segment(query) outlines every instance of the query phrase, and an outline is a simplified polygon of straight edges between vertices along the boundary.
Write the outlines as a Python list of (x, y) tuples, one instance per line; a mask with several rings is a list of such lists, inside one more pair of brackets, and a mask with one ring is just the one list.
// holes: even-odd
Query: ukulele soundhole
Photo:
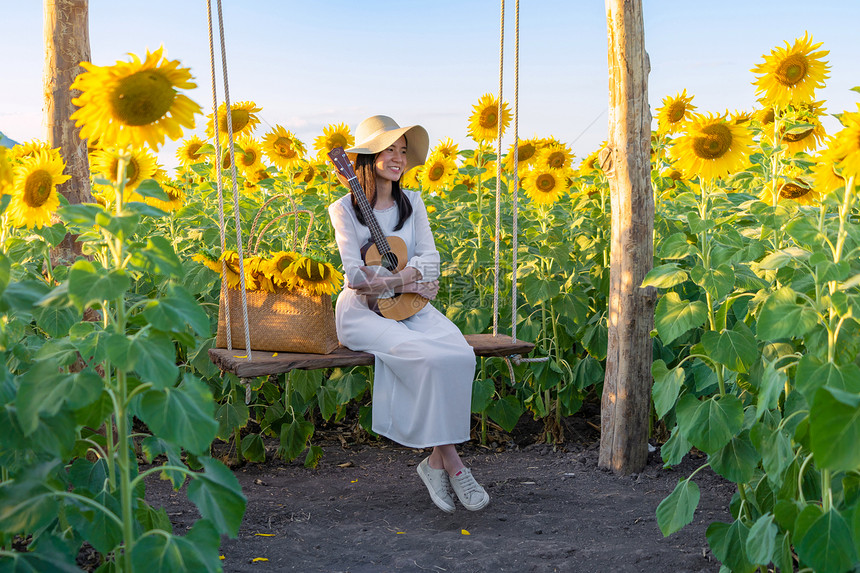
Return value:
[(381, 265), (389, 271), (393, 272), (397, 270), (398, 266), (399, 260), (396, 254), (392, 252), (388, 252), (382, 256)]

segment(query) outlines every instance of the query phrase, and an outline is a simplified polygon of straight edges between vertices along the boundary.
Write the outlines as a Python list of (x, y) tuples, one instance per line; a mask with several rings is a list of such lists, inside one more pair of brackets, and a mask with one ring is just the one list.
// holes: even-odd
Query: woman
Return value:
[(373, 431), (411, 448), (433, 448), (432, 453), (419, 464), (417, 470), (436, 506), (449, 513), (455, 510), (452, 488), (463, 506), (474, 511), (487, 506), (489, 497), (461, 461), (454, 445), (469, 440), (472, 383), (475, 369), (475, 355), (456, 326), (430, 304), (405, 320), (397, 321), (380, 316), (368, 306), (367, 297), (394, 292), (414, 292), (432, 300), (438, 291), (439, 258), (420, 193), (401, 189), (398, 181), (407, 169), (424, 163), (429, 145), (428, 132), (421, 126), (400, 127), (390, 117), (379, 115), (364, 120), (357, 129), (355, 147), (346, 151), (355, 155), (355, 171), (383, 234), (403, 238), (408, 250), (408, 264), (399, 272), (386, 277), (377, 267), (365, 267), (361, 255), (362, 249), (370, 240), (370, 231), (351, 193), (332, 203), (329, 208), (346, 280), (336, 304), (337, 333), (341, 343), (354, 350), (375, 354), (372, 418)]

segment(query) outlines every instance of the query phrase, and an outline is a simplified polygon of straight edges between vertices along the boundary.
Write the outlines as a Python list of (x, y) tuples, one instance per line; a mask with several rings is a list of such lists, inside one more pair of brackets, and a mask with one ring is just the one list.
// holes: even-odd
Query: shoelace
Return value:
[(480, 492), (480, 486), (474, 479), (471, 474), (463, 473), (464, 474), (452, 476), (461, 488), (462, 493), (470, 498), (472, 493)]

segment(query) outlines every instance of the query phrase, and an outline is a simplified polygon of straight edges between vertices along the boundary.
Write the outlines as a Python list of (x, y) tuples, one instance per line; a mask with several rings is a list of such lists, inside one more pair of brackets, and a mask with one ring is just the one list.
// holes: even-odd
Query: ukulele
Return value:
[[(379, 266), (378, 275), (387, 276), (400, 271), (405, 267), (408, 260), (406, 243), (398, 236), (385, 237), (376, 219), (371, 206), (342, 147), (336, 147), (327, 154), (340, 175), (346, 179), (371, 234), (371, 240), (361, 248), (361, 256), (366, 266)], [(378, 314), (384, 317), (396, 320), (403, 320), (412, 316), (427, 305), (428, 299), (416, 293), (396, 293), (389, 297), (367, 295), (368, 306)]]

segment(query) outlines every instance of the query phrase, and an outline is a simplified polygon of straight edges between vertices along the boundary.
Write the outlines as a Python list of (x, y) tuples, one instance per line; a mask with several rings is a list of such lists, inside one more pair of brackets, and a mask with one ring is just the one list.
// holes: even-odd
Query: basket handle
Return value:
[[(261, 239), (272, 224), (285, 217), (301, 213), (305, 213), (309, 215), (310, 219), (302, 245), (302, 251), (306, 250), (315, 216), (312, 211), (305, 209), (298, 209), (296, 203), (290, 194), (277, 194), (268, 199), (260, 208), (255, 217), (249, 235), (248, 244), (246, 250), (255, 256)], [(276, 217), (264, 226), (257, 236), (255, 243), (254, 239), (255, 231), (260, 218), (263, 212), (268, 205), (277, 199), (285, 197), (289, 200), (294, 210), (282, 214)], [(296, 251), (296, 242), (298, 230), (298, 218), (296, 215), (294, 227), (292, 245), (292, 250)]]

